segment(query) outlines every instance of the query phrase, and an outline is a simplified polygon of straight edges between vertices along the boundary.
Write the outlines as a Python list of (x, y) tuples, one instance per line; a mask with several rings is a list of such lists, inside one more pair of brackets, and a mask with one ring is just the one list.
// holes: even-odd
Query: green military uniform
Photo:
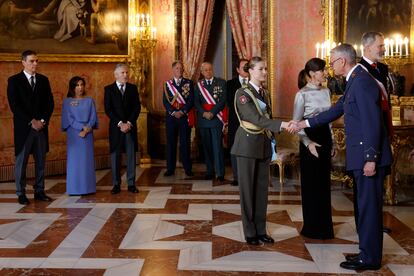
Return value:
[(279, 132), (281, 125), (281, 121), (269, 119), (271, 115), (270, 99), (267, 91), (263, 91), (263, 96), (249, 83), (247, 87), (238, 89), (235, 96), (235, 108), (241, 124), (237, 131), (231, 153), (237, 157), (238, 177), (243, 228), (245, 237), (250, 238), (266, 234), (266, 217), (268, 197), (269, 171), (270, 158), (272, 154), (271, 143), (271, 138), (272, 132)]
[[(222, 142), (223, 135), (222, 131), (223, 127), (223, 123), (218, 116), (225, 106), (226, 96), (226, 83), (223, 79), (214, 77), (210, 85), (205, 79), (201, 81), (201, 84), (206, 90), (216, 103), (215, 105), (209, 105), (201, 93), (199, 85), (195, 85), (194, 104), (197, 110), (197, 124), (202, 139), (205, 161), (207, 169), (206, 177), (209, 178), (213, 177), (213, 171), (215, 171), (217, 177), (223, 179), (225, 171), (224, 168), (224, 158)], [(202, 115), (207, 111), (213, 113), (214, 117), (210, 120), (205, 119)]]

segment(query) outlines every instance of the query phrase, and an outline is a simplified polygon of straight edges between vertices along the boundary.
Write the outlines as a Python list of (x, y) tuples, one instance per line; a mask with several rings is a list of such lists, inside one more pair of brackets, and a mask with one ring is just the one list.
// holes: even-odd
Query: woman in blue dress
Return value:
[(97, 127), (98, 123), (95, 105), (93, 99), (89, 97), (85, 97), (85, 80), (79, 76), (75, 76), (70, 80), (68, 93), (66, 99), (64, 99), (62, 110), (62, 131), (66, 131), (67, 135), (67, 194), (72, 195), (82, 195), (96, 193), (96, 181), (94, 157), (94, 146), (93, 129)]

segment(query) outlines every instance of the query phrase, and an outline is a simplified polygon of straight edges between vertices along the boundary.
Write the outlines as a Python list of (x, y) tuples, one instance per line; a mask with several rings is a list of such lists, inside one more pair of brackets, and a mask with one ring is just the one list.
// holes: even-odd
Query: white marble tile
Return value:
[(341, 191), (332, 191), (331, 194), (331, 204), (333, 208), (339, 211), (353, 211), (353, 202), (346, 197)]
[(36, 268), (38, 267), (44, 262), (45, 258), (32, 258), (28, 257), (24, 258), (16, 258), (12, 257), (14, 258), (0, 258), (0, 267), (9, 268)]
[(414, 207), (396, 206), (384, 206), (384, 211), (386, 211), (390, 213), (397, 218), (402, 222), (409, 227), (414, 231), (414, 215), (413, 217), (414, 211)]
[(40, 265), (40, 268), (73, 268), (76, 263), (78, 262), (79, 258), (55, 258), (49, 257), (51, 258), (46, 258), (44, 262)]
[(203, 242), (205, 243), (200, 243), (195, 246), (189, 247), (181, 250), (179, 255), (179, 259), (177, 268), (180, 269), (185, 270), (198, 265), (198, 264), (211, 261), (212, 255), (212, 246), (211, 242)]
[(358, 236), (356, 231), (354, 222), (352, 221), (349, 223), (343, 223), (335, 225), (334, 228), (335, 238), (343, 239), (346, 240), (354, 242), (358, 242)]
[(184, 226), (169, 222), (165, 221), (159, 221), (158, 225), (154, 234), (153, 240), (158, 240), (177, 235), (183, 234), (184, 232)]
[(161, 217), (162, 220), (212, 220), (212, 205), (210, 204), (189, 204), (187, 212), (187, 214), (162, 214)]
[(242, 242), (246, 241), (245, 240), (241, 221), (237, 221), (229, 223), (228, 223), (216, 226), (213, 226), (212, 233), (213, 234), (217, 236), (220, 236), (228, 239), (237, 241)]
[(392, 237), (385, 233), (384, 232), (383, 241), (383, 256), (384, 254), (399, 255), (410, 255), (407, 251), (400, 246)]
[(77, 259), (81, 257), (87, 247), (83, 246), (79, 247), (59, 246), (61, 247), (56, 248), (49, 257), (50, 258), (64, 258)]
[(125, 236), (120, 245), (119, 249), (132, 249), (137, 245), (143, 243), (147, 243), (153, 241), (154, 234), (156, 230), (160, 220), (160, 215), (149, 217), (145, 218), (142, 216), (136, 216), (134, 220), (131, 224)]
[(198, 181), (193, 181), (192, 190), (193, 191), (199, 191), (197, 192), (204, 191), (212, 191), (213, 189), (213, 184), (211, 180), (196, 180)]
[(414, 265), (410, 265), (392, 264), (387, 264), (388, 268), (396, 275), (394, 276), (410, 276), (414, 275)]
[(192, 199), (197, 199), (216, 200), (239, 200), (239, 195), (218, 195), (200, 194), (172, 194), (167, 197), (170, 199), (181, 199), (185, 200)]
[(141, 272), (144, 262), (144, 260), (135, 260), (134, 262), (113, 266), (109, 268), (105, 271), (104, 276), (118, 276), (123, 275), (128, 276), (137, 275), (137, 276), (141, 274)]
[(213, 209), (216, 210), (233, 214), (237, 215), (241, 215), (241, 209), (240, 204), (213, 204)]
[(269, 234), (273, 237), (276, 242), (292, 238), (298, 236), (299, 236), (299, 234), (296, 228), (274, 223), (268, 222), (266, 223), (267, 233)]

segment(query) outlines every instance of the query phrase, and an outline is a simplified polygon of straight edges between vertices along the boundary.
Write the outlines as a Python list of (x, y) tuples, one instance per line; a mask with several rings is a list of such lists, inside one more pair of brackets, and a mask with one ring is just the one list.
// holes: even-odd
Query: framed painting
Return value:
[[(325, 34), (326, 38), (339, 42), (345, 42), (353, 45), (355, 44), (359, 45), (363, 33), (369, 31), (378, 31), (383, 33), (385, 37), (391, 37), (397, 33), (413, 41), (414, 37), (414, 0), (323, 0), (324, 7), (325, 29)], [(410, 43), (412, 50), (414, 43)]]
[(34, 49), (44, 61), (101, 62), (124, 60), (128, 55), (128, 24), (129, 12), (132, 12), (128, 0), (38, 0), (34, 1), (20, 0), (0, 0), (0, 60), (7, 61), (19, 60), (21, 52), (27, 49)]

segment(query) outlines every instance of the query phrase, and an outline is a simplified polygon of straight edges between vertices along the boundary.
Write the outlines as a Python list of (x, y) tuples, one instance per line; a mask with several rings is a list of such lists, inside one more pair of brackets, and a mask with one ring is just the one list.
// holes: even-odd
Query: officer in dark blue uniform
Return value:
[(183, 66), (181, 62), (177, 61), (172, 63), (172, 68), (173, 78), (164, 83), (163, 103), (166, 110), (166, 123), (167, 145), (167, 170), (163, 176), (169, 176), (174, 175), (176, 166), (177, 144), (178, 134), (180, 138), (180, 156), (185, 172), (187, 176), (193, 176), (191, 158), (190, 138), (191, 130), (190, 124), (194, 122), (194, 118), (191, 113), (194, 102), (193, 93), (193, 85), (192, 81), (183, 77)]
[(220, 78), (214, 77), (213, 68), (212, 64), (208, 62), (204, 62), (201, 66), (201, 74), (205, 78), (196, 84), (194, 99), (194, 104), (197, 110), (197, 126), (199, 130), (203, 145), (205, 162), (207, 167), (207, 172), (204, 179), (208, 180), (213, 179), (214, 173), (215, 172), (218, 181), (223, 182), (225, 170), (222, 139), (223, 139), (223, 130), (227, 122), (226, 114), (223, 111), (225, 107), (226, 97), (226, 81)]

